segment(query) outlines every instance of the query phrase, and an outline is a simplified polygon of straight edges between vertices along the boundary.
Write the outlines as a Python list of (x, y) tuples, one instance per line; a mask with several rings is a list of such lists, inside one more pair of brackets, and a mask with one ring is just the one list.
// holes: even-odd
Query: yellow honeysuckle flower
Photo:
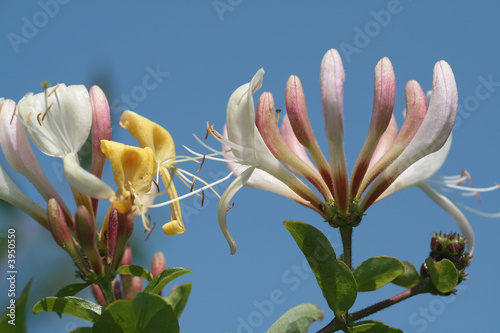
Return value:
[[(152, 149), (147, 147), (143, 148), (135, 147), (116, 142), (105, 140), (101, 140), (101, 150), (109, 160), (113, 169), (114, 179), (118, 187), (115, 197), (111, 199), (112, 204), (120, 213), (125, 214), (131, 211), (135, 205), (139, 210), (137, 213), (142, 213), (143, 209), (141, 205), (141, 195), (147, 195), (151, 189), (155, 168), (155, 161)], [(146, 223), (144, 228), (148, 229)]]
[[(148, 148), (154, 153), (155, 167), (155, 174), (161, 177), (170, 200), (176, 199), (178, 195), (171, 176), (176, 173), (175, 163), (176, 157), (174, 142), (169, 132), (159, 125), (131, 111), (124, 111), (120, 120), (120, 125), (129, 131), (133, 137), (137, 139), (139, 143), (144, 149)], [(183, 233), (185, 229), (182, 219), (181, 210), (179, 201), (175, 201), (170, 204), (171, 210), (171, 221), (163, 225), (164, 232), (168, 235), (173, 235)]]

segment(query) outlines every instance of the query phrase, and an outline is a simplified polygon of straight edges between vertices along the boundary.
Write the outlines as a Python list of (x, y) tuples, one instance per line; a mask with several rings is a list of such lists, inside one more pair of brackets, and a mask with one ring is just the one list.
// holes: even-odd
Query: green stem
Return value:
[[(426, 292), (429, 285), (430, 281), (429, 277), (425, 277), (415, 286), (387, 299), (361, 310), (351, 314), (348, 317), (348, 322), (354, 322), (402, 301), (418, 294)], [(330, 323), (316, 333), (329, 333), (337, 331), (345, 328), (345, 324), (343, 321), (336, 317)]]
[(352, 237), (353, 227), (349, 225), (345, 225), (347, 226), (343, 226), (339, 227), (340, 232), (343, 245), (344, 255), (344, 261), (347, 266), (352, 270)]
[(108, 305), (114, 301), (115, 299), (112, 289), (112, 285), (111, 280), (107, 280), (99, 283), (98, 284), (102, 292), (105, 299), (107, 305)]

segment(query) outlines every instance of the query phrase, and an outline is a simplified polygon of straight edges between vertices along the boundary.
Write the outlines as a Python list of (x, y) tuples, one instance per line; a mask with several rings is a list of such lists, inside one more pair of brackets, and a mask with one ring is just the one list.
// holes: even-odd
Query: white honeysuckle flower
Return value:
[(108, 200), (115, 194), (112, 188), (100, 179), (84, 169), (80, 165), (77, 154), (89, 135), (92, 124), (92, 107), (88, 91), (83, 85), (77, 85), (67, 86), (63, 84), (59, 84), (53, 87), (46, 88), (44, 92), (37, 94), (29, 93), (25, 95), (18, 104), (18, 115), (25, 128), (28, 135), (37, 148), (47, 155), (62, 158), (65, 176), (70, 185), (77, 190), (94, 198)]
[[(454, 75), (449, 65), (444, 61), (436, 62), (433, 73), (433, 85), (434, 97), (428, 106), (422, 89), (416, 81), (408, 82), (405, 91), (408, 114), (399, 134), (392, 113), (395, 101), (395, 74), (389, 58), (382, 58), (375, 67), (374, 99), (370, 129), (349, 179), (344, 152), (343, 91), (345, 76), (342, 62), (338, 51), (331, 49), (325, 55), (321, 64), (320, 77), (321, 97), (330, 161), (325, 158), (318, 144), (309, 121), (302, 85), (298, 77), (291, 75), (287, 83), (285, 96), (287, 116), (280, 132), (275, 114), (274, 98), (268, 91), (262, 94), (255, 109), (252, 95), (261, 87), (264, 70), (259, 70), (249, 83), (237, 88), (229, 99), (226, 119), (227, 137), (211, 129), (212, 134), (224, 145), (222, 153), (212, 149), (213, 154), (204, 157), (225, 161), (236, 178), (223, 195), (218, 210), (219, 223), (233, 254), (236, 247), (227, 229), (226, 212), (230, 199), (244, 185), (279, 193), (315, 210), (333, 227), (353, 227), (359, 224), (366, 210), (381, 197), (402, 174), (415, 163), (445, 146), (455, 120), (458, 97)], [(312, 186), (306, 185), (299, 179), (306, 179)], [(222, 155), (224, 160), (215, 156)]]

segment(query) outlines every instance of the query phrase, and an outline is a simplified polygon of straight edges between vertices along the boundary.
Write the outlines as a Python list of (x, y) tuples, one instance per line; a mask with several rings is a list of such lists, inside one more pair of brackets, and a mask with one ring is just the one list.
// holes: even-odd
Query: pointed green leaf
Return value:
[(346, 264), (336, 259), (335, 253), (329, 241), (319, 230), (312, 226), (301, 222), (287, 221), (283, 224), (288, 229), (307, 259), (316, 277), (317, 281), (330, 308), (334, 311), (335, 315), (339, 317), (350, 309), (354, 303), (357, 295), (357, 288), (356, 281), (351, 271)]
[(108, 305), (102, 314), (96, 321), (93, 328), (93, 333), (120, 332), (133, 332), (137, 333), (164, 332), (174, 333), (179, 332), (179, 328), (177, 318), (169, 304), (159, 295), (142, 292), (139, 292), (133, 300), (119, 300)]
[[(17, 299), (9, 298), (9, 302), (6, 307), (7, 307), (6, 311), (0, 316), (0, 332), (24, 333), (27, 332), (26, 323), (26, 312), (27, 302), (28, 296), (33, 279), (31, 279)], [(5, 293), (10, 297), (8, 292)]]
[(404, 272), (404, 264), (396, 258), (384, 256), (378, 256), (369, 259), (360, 264), (354, 271), (353, 273), (357, 283), (358, 290), (363, 292), (376, 290), (392, 281)]
[(56, 293), (56, 297), (73, 296), (77, 294), (79, 292), (84, 289), (92, 283), (77, 283), (75, 284), (71, 284), (66, 286), (61, 289)]
[(129, 275), (137, 276), (147, 280), (149, 282), (151, 282), (153, 278), (150, 272), (142, 267), (141, 266), (133, 265), (123, 265), (118, 268), (116, 273), (118, 274)]
[(68, 314), (93, 322), (98, 318), (101, 313), (102, 308), (101, 306), (87, 300), (70, 296), (65, 297), (47, 297), (36, 303), (33, 308), (33, 313), (36, 314), (42, 312), (49, 311)]
[(308, 329), (312, 322), (317, 321), (323, 320), (323, 311), (319, 307), (314, 304), (310, 303), (304, 303), (294, 307), (281, 316), (265, 333), (306, 333)]
[(420, 275), (414, 266), (414, 265), (407, 261), (402, 261), (403, 264), (405, 269), (404, 273), (399, 276), (391, 282), (399, 286), (409, 289), (413, 287), (419, 283), (420, 281)]
[(373, 320), (365, 320), (367, 321), (362, 321), (355, 324), (349, 330), (349, 332), (356, 333), (402, 333), (404, 332), (396, 328), (390, 327), (381, 322)]
[(146, 287), (143, 291), (149, 293), (158, 294), (165, 286), (169, 282), (178, 277), (188, 273), (192, 273), (191, 270), (184, 268), (176, 267), (167, 269), (155, 277)]
[(444, 259), (438, 262), (436, 262), (427, 258), (425, 262), (430, 275), (431, 281), (438, 291), (442, 293), (448, 293), (454, 290), (458, 282), (459, 275), (457, 270), (453, 263), (449, 259)]
[(188, 283), (178, 286), (173, 290), (171, 291), (169, 295), (164, 298), (172, 308), (174, 312), (178, 319), (179, 319), (185, 307), (189, 297), (192, 287), (192, 283)]

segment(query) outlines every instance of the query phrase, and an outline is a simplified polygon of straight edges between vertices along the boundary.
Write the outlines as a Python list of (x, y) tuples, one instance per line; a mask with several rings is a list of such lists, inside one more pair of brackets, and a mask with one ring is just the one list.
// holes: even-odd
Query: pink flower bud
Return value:
[(102, 264), (99, 252), (97, 248), (96, 242), (96, 238), (95, 221), (88, 211), (83, 205), (77, 208), (75, 216), (76, 235), (82, 249), (85, 253), (87, 255), (87, 259), (95, 273), (98, 275), (102, 275), (103, 269)]
[(56, 241), (72, 258), (77, 267), (81, 270), (83, 274), (87, 274), (90, 272), (84, 260), (79, 251), (75, 241), (68, 228), (64, 214), (61, 208), (58, 203), (55, 199), (50, 199), (48, 202), (48, 208), (47, 208), (49, 219), (49, 224), (50, 230), (53, 236)]
[[(106, 157), (102, 152), (100, 146), (100, 140), (110, 140), (111, 127), (110, 126), (110, 109), (105, 94), (99, 87), (95, 85), (91, 88), (89, 93), (93, 111), (92, 130), (92, 159), (90, 172), (99, 178), (101, 178), (102, 173)], [(92, 202), (95, 214), (97, 211), (98, 199), (93, 198)]]

